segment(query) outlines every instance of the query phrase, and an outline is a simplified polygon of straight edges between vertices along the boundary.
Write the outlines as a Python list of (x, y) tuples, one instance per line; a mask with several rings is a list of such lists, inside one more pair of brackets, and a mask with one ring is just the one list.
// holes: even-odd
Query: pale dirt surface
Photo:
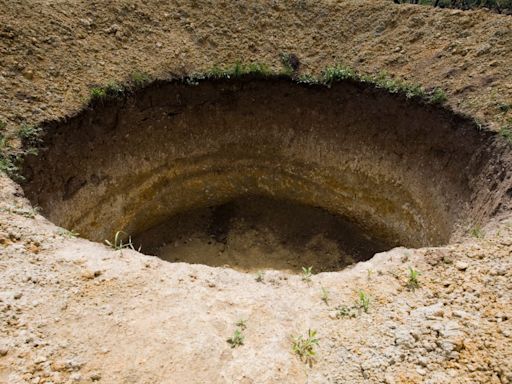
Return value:
[[(475, 239), (443, 248), (414, 250), (398, 249), (377, 255), (371, 260), (344, 271), (314, 275), (309, 284), (296, 275), (274, 271), (266, 272), (261, 283), (254, 275), (221, 268), (167, 262), (129, 250), (114, 251), (102, 245), (69, 238), (39, 215), (30, 219), (31, 212), (22, 200), (11, 198), (15, 184), (2, 185), (1, 229), (0, 296), (2, 333), (0, 337), (0, 382), (9, 383), (337, 383), (509, 383), (512, 369), (510, 305), (511, 301), (511, 222), (505, 222), (483, 239)], [(291, 352), (291, 336), (306, 333), (308, 328), (317, 329), (320, 341), (316, 363), (310, 369)], [(361, 288), (371, 296), (369, 313), (357, 312), (355, 318), (336, 318), (336, 305), (353, 305)], [(244, 345), (232, 350), (226, 342), (240, 319), (247, 319)], [(411, 291), (405, 287), (408, 266), (413, 266), (422, 272), (420, 289)], [(321, 299), (321, 287), (329, 291), (328, 306)]]
[[(33, 211), (19, 188), (2, 174), (0, 182), (0, 383), (502, 383), (512, 383), (512, 230), (507, 219), (484, 229), (485, 237), (437, 249), (393, 250), (344, 271), (315, 275), (310, 284), (286, 272), (266, 272), (262, 283), (255, 280), (255, 275), (227, 269), (167, 262), (129, 250), (115, 251), (98, 244), (71, 238)], [(435, 10), (407, 6), (399, 7), (384, 1), (305, 2), (216, 2), (206, 6), (206, 2), (56, 1), (0, 1), (0, 116), (13, 131), (22, 123), (63, 117), (81, 106), (91, 84), (123, 79), (135, 70), (145, 70), (153, 74), (187, 73), (238, 60), (268, 62), (279, 68), (279, 53), (292, 50), (303, 61), (303, 70), (315, 72), (338, 61), (364, 71), (385, 70), (428, 86), (441, 86), (447, 90), (450, 107), (475, 116), (496, 128), (510, 115), (500, 113), (495, 105), (512, 101), (512, 20), (508, 17), (482, 12)], [(309, 327), (317, 330), (320, 341), (316, 363), (311, 369), (292, 354), (290, 336), (306, 333)], [(357, 313), (355, 318), (336, 319), (334, 307), (342, 304), (353, 305), (361, 288), (371, 296), (370, 313)], [(232, 350), (227, 342), (239, 319), (248, 319), (244, 345)], [(404, 287), (410, 265), (421, 271), (420, 288), (413, 292)], [(321, 301), (321, 286), (330, 292), (329, 306)]]

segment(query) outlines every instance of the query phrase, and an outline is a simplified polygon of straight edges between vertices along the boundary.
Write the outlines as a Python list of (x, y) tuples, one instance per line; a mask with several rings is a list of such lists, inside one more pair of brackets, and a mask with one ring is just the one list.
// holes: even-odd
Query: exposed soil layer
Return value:
[[(29, 159), (25, 168), (27, 196), (55, 223), (96, 241), (111, 239), (118, 230), (135, 237), (147, 231), (153, 231), (148, 249), (158, 249), (154, 239), (160, 238), (160, 246), (180, 239), (165, 236), (165, 221), (189, 211), (220, 205), (249, 196), (261, 196), (319, 208), (338, 216), (357, 230), (351, 241), (365, 237), (370, 244), (364, 253), (368, 256), (374, 250), (400, 245), (416, 247), (443, 244), (458, 237), (468, 227), (485, 222), (508, 200), (507, 191), (511, 183), (506, 151), (495, 143), (493, 134), (480, 131), (469, 122), (440, 108), (427, 105), (353, 82), (335, 83), (331, 87), (299, 85), (287, 79), (248, 79), (204, 81), (195, 86), (180, 82), (158, 82), (123, 99), (97, 103), (67, 121), (50, 124), (46, 128), (45, 149), (40, 156)], [(209, 233), (216, 243), (226, 242), (227, 234), (215, 234), (218, 228)], [(294, 209), (289, 209), (289, 218), (292, 222)], [(333, 265), (344, 264), (341, 257)], [(213, 265), (226, 260), (220, 257)]]

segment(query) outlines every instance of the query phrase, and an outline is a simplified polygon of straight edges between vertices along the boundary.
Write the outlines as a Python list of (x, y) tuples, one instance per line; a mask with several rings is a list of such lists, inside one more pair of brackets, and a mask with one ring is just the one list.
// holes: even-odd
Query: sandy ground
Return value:
[[(168, 262), (130, 250), (114, 251), (106, 246), (74, 238), (39, 215), (22, 196), (22, 190), (4, 175), (0, 175), (0, 383), (324, 383), (512, 383), (512, 224), (506, 217), (483, 230), (484, 236), (442, 248), (412, 250), (396, 249), (339, 272), (315, 274), (310, 281), (284, 271), (268, 271), (257, 282), (257, 275), (220, 267)], [(473, 116), (496, 130), (512, 116), (512, 111), (502, 106), (512, 104), (512, 18), (484, 12), (465, 12), (396, 5), (386, 1), (257, 2), (157, 1), (23, 1), (0, 0), (0, 115), (8, 131), (17, 131), (23, 124), (64, 117), (83, 105), (92, 85), (122, 80), (138, 69), (156, 76), (190, 73), (237, 61), (264, 62), (279, 70), (279, 54), (292, 51), (301, 59), (303, 73), (318, 73), (326, 66), (342, 62), (366, 73), (384, 70), (427, 87), (439, 86), (447, 90), (449, 107)], [(306, 334), (309, 329), (316, 329), (319, 341), (315, 363), (310, 367), (292, 352), (292, 337)], [(244, 344), (234, 349), (225, 341), (234, 334), (238, 320), (246, 320)], [(421, 271), (419, 289), (412, 290), (406, 286), (409, 266)], [(367, 314), (357, 303), (361, 290), (371, 298)], [(322, 287), (329, 292), (326, 304), (322, 297)]]

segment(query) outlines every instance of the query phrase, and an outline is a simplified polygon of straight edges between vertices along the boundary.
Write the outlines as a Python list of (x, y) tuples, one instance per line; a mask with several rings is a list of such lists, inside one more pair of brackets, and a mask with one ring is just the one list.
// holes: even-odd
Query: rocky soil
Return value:
[[(343, 271), (315, 274), (308, 283), (296, 274), (268, 270), (259, 280), (255, 274), (182, 263), (170, 263), (126, 249), (119, 251), (78, 238), (47, 221), (24, 199), (22, 189), (4, 175), (0, 175), (0, 383), (433, 383), (512, 383), (512, 220), (504, 216), (462, 242), (439, 248), (408, 250), (399, 247)], [(123, 80), (137, 70), (164, 77), (195, 72), (235, 61), (267, 63), (278, 71), (280, 53), (293, 52), (300, 58), (303, 73), (318, 73), (326, 66), (340, 63), (373, 73), (383, 70), (428, 87), (441, 86), (448, 94), (447, 106), (470, 115), (496, 130), (512, 117), (512, 88), (512, 18), (482, 11), (468, 12), (396, 5), (387, 1), (244, 1), (104, 1), (0, 0), (0, 117), (9, 131), (16, 131), (23, 125), (64, 117), (84, 105), (92, 85)], [(292, 337), (307, 334), (308, 329), (316, 329), (319, 341), (314, 363), (309, 366), (292, 352)], [(246, 320), (244, 344), (234, 349), (227, 343), (240, 319)], [(420, 271), (418, 289), (407, 287), (410, 266)], [(361, 290), (371, 298), (367, 313), (358, 303)], [(327, 300), (322, 300), (322, 287), (329, 292)]]
[[(259, 280), (257, 275), (228, 269), (168, 262), (130, 250), (115, 251), (99, 244), (72, 238), (70, 234), (50, 224), (16, 195), (15, 184), (2, 183), (0, 242), (1, 246), (0, 315), (2, 331), (0, 338), (0, 383), (14, 383), (369, 383), (512, 383), (512, 322), (510, 318), (512, 263), (512, 221), (505, 221), (479, 238), (441, 248), (410, 250), (398, 248), (342, 271), (316, 274), (309, 283), (296, 274), (267, 270)], [(305, 335), (309, 329), (317, 329), (319, 341), (315, 363), (310, 367), (292, 353), (292, 338), (300, 334)], [(246, 320), (244, 345), (233, 349), (226, 341), (233, 333), (239, 320)], [(409, 266), (421, 272), (418, 289), (408, 287)], [(358, 306), (361, 289), (370, 297), (368, 312)], [(323, 298), (323, 289), (328, 291), (327, 304)]]

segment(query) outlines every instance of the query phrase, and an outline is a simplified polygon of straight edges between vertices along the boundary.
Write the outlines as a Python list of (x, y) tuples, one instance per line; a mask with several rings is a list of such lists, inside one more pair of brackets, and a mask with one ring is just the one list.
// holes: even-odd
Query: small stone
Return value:
[(0, 347), (0, 357), (2, 357), (7, 355), (9, 351), (7, 347), (1, 346)]
[(14, 298), (15, 300), (19, 300), (22, 296), (23, 294), (20, 292), (18, 292), (14, 294)]
[(465, 262), (459, 261), (455, 264), (455, 267), (460, 271), (465, 271), (469, 266), (469, 264)]
[(90, 377), (92, 381), (97, 381), (101, 380), (101, 375), (99, 373), (95, 373), (90, 376)]

